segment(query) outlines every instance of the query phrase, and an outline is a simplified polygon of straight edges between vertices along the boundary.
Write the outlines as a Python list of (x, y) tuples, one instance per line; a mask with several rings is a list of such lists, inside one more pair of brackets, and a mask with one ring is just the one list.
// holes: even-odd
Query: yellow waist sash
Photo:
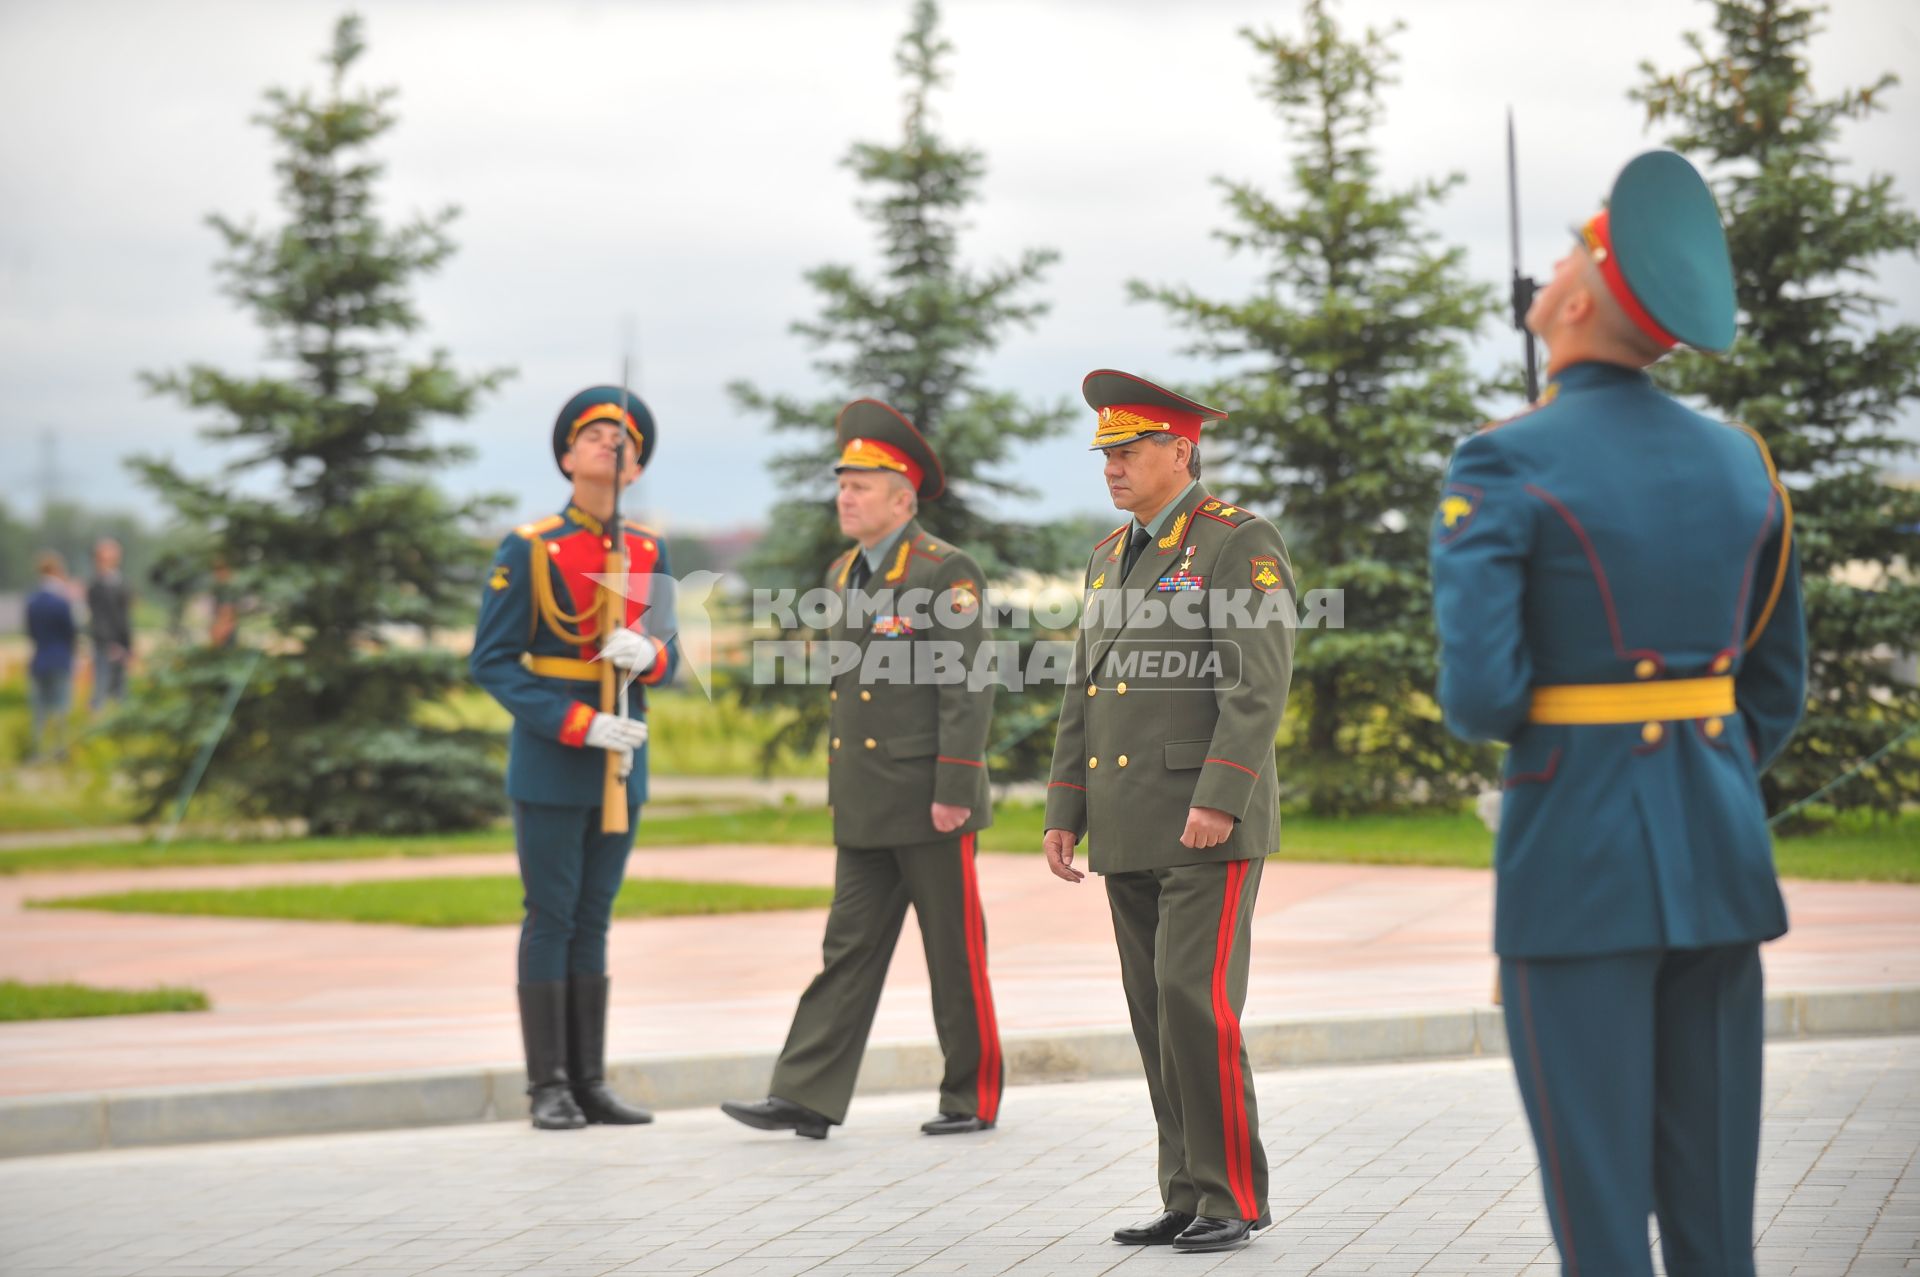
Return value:
[(1613, 724), (1732, 716), (1735, 711), (1734, 681), (1730, 676), (1707, 677), (1630, 683), (1540, 686), (1533, 689), (1528, 718), (1530, 722), (1545, 724)]
[(535, 675), (586, 682), (599, 682), (603, 663), (574, 658), (531, 655), (525, 658), (525, 664)]

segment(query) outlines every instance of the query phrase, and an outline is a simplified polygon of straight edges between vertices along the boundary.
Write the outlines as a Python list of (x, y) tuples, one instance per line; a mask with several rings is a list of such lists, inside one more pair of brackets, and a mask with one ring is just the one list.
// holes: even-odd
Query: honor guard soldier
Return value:
[(837, 507), (841, 529), (857, 542), (829, 566), (824, 583), (840, 595), (845, 611), (826, 637), (837, 660), (830, 696), (829, 793), (837, 851), (835, 888), (823, 942), (823, 967), (803, 994), (764, 1102), (725, 1102), (722, 1110), (747, 1125), (819, 1139), (844, 1121), (888, 966), (909, 904), (922, 934), (938, 1038), (945, 1062), (937, 1116), (920, 1128), (930, 1136), (974, 1132), (996, 1125), (1003, 1084), (1002, 1054), (987, 969), (986, 933), (975, 863), (977, 832), (992, 823), (986, 752), (993, 688), (970, 689), (966, 678), (982, 635), (984, 579), (968, 554), (923, 532), (915, 518), (920, 502), (940, 496), (945, 481), (937, 454), (907, 419), (887, 404), (865, 398), (847, 405), (838, 417)]
[(1567, 1274), (1651, 1274), (1647, 1215), (1656, 1214), (1668, 1273), (1753, 1274), (1752, 1229), (1761, 1104), (1763, 1009), (1759, 944), (1787, 930), (1757, 778), (1786, 745), (1802, 711), (1806, 684), (1804, 623), (1787, 494), (1758, 435), (1699, 414), (1659, 391), (1645, 370), (1678, 344), (1720, 353), (1734, 342), (1736, 304), (1728, 252), (1713, 194), (1690, 163), (1668, 151), (1632, 160), (1530, 307), (1525, 322), (1547, 345), (1550, 383), (1531, 411), (1471, 436), (1456, 450), (1433, 524), (1431, 553), (1441, 657), (1438, 696), (1450, 728), (1467, 739), (1509, 742), (1496, 850), (1495, 940), (1516, 1077), (1536, 1142), (1548, 1214)]
[[(669, 573), (667, 548), (656, 532), (617, 517), (618, 493), (638, 477), (651, 457), (658, 432), (646, 405), (621, 386), (595, 386), (574, 396), (561, 411), (551, 434), (554, 458), (573, 488), (562, 512), (518, 528), (502, 541), (485, 584), (470, 666), (473, 677), (513, 715), (507, 774), (526, 909), (518, 952), (518, 996), (534, 1127), (545, 1129), (649, 1122), (652, 1115), (617, 1099), (606, 1084), (607, 932), (633, 839), (632, 826), (647, 795), (645, 691), (670, 679), (679, 660), (672, 597), (653, 585)], [(640, 686), (602, 704), (602, 685), (613, 673)], [(625, 591), (595, 582), (623, 558), (628, 576)]]
[[(1128, 374), (1101, 369), (1086, 377), (1082, 393), (1098, 414), (1095, 438), (1113, 505), (1133, 516), (1095, 546), (1085, 572), (1086, 603), (1060, 717), (1046, 806), (1045, 850), (1052, 873), (1075, 883), (1074, 846), (1086, 835), (1089, 867), (1105, 879), (1129, 1010), (1159, 1132), (1159, 1184), (1165, 1210), (1151, 1221), (1115, 1232), (1115, 1241), (1207, 1252), (1232, 1247), (1268, 1223), (1266, 1168), (1248, 1059), (1238, 1024), (1247, 989), (1251, 924), (1264, 858), (1278, 848), (1279, 822), (1275, 745), (1291, 676), (1292, 571), (1280, 535), (1267, 519), (1211, 495), (1199, 479), (1202, 425), (1227, 415)], [(1285, 591), (1286, 621), (1272, 620), (1267, 596)]]

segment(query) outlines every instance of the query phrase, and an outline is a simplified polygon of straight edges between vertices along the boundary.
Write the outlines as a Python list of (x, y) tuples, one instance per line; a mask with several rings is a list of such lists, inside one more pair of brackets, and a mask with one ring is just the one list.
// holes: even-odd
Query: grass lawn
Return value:
[[(512, 876), (482, 876), (276, 886), (234, 889), (124, 892), (26, 902), (29, 907), (447, 927), (517, 924), (522, 915), (520, 882)], [(825, 907), (831, 901), (832, 889), (653, 879), (630, 879), (616, 899), (614, 915), (621, 918), (722, 914)]]
[(29, 984), (7, 980), (0, 982), (0, 1022), (207, 1010), (210, 1004), (204, 993), (194, 989), (163, 987), (146, 990), (105, 989), (67, 983)]
[[(512, 850), (511, 831), (501, 828), (456, 835), (417, 837), (306, 838), (271, 841), (181, 840), (164, 849), (151, 844), (105, 844), (0, 852), (0, 875), (68, 870), (436, 856)], [(1283, 817), (1281, 860), (1487, 868), (1491, 863), (1492, 837), (1471, 813), (1439, 813), (1324, 817), (1294, 814)], [(1909, 813), (1897, 822), (1844, 816), (1817, 833), (1782, 836), (1776, 842), (1776, 859), (1783, 877), (1920, 883), (1920, 813)], [(640, 848), (738, 844), (831, 846), (831, 817), (824, 808), (790, 804), (736, 810), (679, 812), (643, 817), (635, 843)], [(996, 808), (996, 824), (980, 834), (980, 848), (987, 852), (1038, 853), (1045, 809), (1034, 803), (1006, 803)]]

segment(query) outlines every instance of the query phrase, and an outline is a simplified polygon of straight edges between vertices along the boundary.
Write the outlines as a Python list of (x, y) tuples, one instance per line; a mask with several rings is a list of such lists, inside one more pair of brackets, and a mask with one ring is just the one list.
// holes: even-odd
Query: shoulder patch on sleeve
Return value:
[(1450, 481), (1446, 484), (1437, 513), (1437, 541), (1444, 545), (1464, 533), (1475, 515), (1484, 496), (1483, 490), (1477, 486)]
[(496, 564), (492, 569), (488, 584), (490, 589), (496, 592), (503, 591), (509, 587), (510, 567), (506, 564)]

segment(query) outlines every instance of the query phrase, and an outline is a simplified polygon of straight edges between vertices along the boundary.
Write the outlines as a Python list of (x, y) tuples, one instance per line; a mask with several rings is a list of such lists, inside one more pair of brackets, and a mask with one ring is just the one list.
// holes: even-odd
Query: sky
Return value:
[[(631, 315), (639, 390), (660, 422), (661, 444), (635, 503), (666, 530), (707, 531), (761, 523), (778, 494), (764, 467), (770, 432), (725, 393), (736, 378), (807, 398), (830, 394), (789, 325), (818, 308), (802, 273), (827, 261), (871, 266), (874, 236), (854, 208), (859, 186), (840, 163), (852, 141), (897, 139), (902, 89), (891, 56), (908, 17), (908, 0), (366, 0), (361, 83), (398, 86), (400, 125), (383, 140), (382, 212), (392, 219), (457, 203), (456, 256), (415, 291), (425, 327), (414, 348), (444, 347), (460, 367), (518, 370), (472, 419), (435, 432), (477, 448), (477, 459), (436, 476), (451, 491), (505, 493), (518, 517), (558, 507), (565, 495), (546, 442), (555, 412), (578, 388), (615, 379)], [(317, 86), (338, 3), (235, 0), (0, 0), (0, 300), (0, 501), (32, 513), (47, 494), (158, 518), (162, 511), (122, 462), (146, 452), (204, 474), (228, 455), (196, 437), (209, 420), (143, 392), (136, 374), (200, 361), (241, 373), (263, 369), (262, 335), (218, 290), (209, 212), (276, 224), (271, 144), (251, 118), (269, 85)], [(948, 0), (951, 86), (934, 100), (942, 134), (985, 151), (987, 172), (962, 255), (985, 266), (1041, 245), (1063, 254), (1039, 291), (1052, 309), (1033, 329), (1009, 332), (982, 377), (1038, 403), (1076, 403), (1083, 373), (1107, 365), (1169, 382), (1209, 374), (1162, 310), (1126, 300), (1126, 281), (1179, 282), (1222, 299), (1247, 295), (1252, 271), (1213, 237), (1227, 221), (1215, 177), (1253, 180), (1284, 200), (1288, 153), (1278, 120), (1252, 87), (1259, 62), (1240, 29), (1300, 30), (1299, 3)], [(1346, 0), (1335, 11), (1348, 30), (1405, 22), (1377, 146), (1388, 185), (1456, 171), (1467, 179), (1428, 220), (1443, 239), (1466, 247), (1473, 276), (1504, 288), (1508, 265), (1504, 113), (1517, 111), (1526, 268), (1541, 277), (1628, 157), (1659, 142), (1627, 95), (1643, 58), (1672, 70), (1690, 61), (1682, 37), (1711, 23), (1705, 0)], [(1818, 93), (1902, 74), (1888, 111), (1842, 134), (1852, 174), (1891, 173), (1909, 208), (1920, 203), (1920, 7), (1907, 0), (1836, 0), (1812, 54)], [(1044, 519), (1105, 509), (1097, 464), (1084, 449), (1091, 413), (1060, 439), (1021, 449), (1010, 470), (1041, 494), (1006, 517)], [(1876, 283), (1895, 319), (1920, 320), (1920, 262), (1884, 260)], [(1518, 354), (1512, 330), (1490, 324), (1474, 351), (1486, 371)]]

